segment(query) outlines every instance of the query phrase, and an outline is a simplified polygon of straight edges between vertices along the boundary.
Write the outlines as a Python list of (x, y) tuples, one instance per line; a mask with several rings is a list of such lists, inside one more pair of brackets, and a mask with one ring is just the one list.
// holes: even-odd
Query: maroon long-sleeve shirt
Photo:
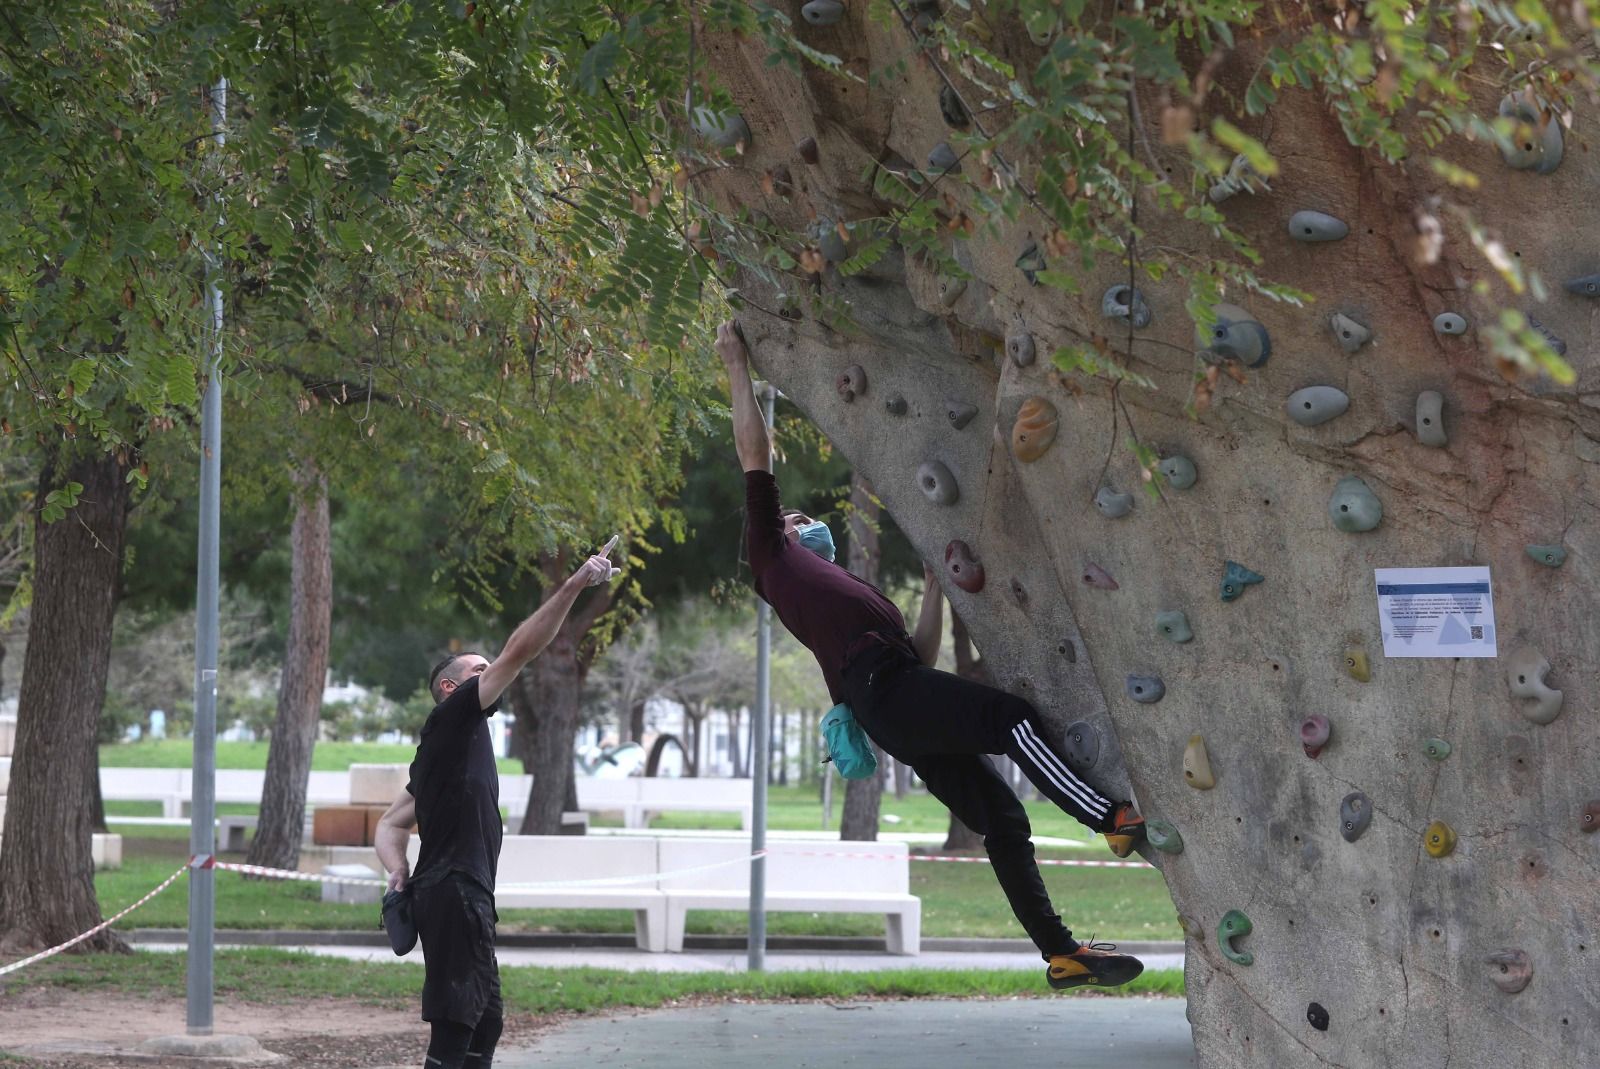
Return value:
[(904, 635), (905, 621), (897, 607), (878, 589), (839, 566), (785, 538), (778, 486), (773, 475), (761, 470), (746, 471), (746, 515), (748, 552), (757, 592), (770, 605), (787, 629), (816, 656), (833, 702), (845, 700), (841, 674), (850, 648), (861, 635), (874, 630)]

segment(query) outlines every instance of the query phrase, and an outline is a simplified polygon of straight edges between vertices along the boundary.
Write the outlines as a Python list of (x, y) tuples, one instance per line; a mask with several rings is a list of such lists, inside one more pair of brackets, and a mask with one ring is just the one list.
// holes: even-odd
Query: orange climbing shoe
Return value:
[(1090, 942), (1082, 945), (1072, 954), (1051, 956), (1047, 970), (1047, 983), (1053, 989), (1067, 989), (1086, 985), (1113, 986), (1124, 984), (1139, 976), (1143, 970), (1143, 964), (1136, 957), (1115, 953), (1115, 944)]
[(1122, 802), (1113, 811), (1111, 829), (1103, 833), (1109, 848), (1118, 858), (1126, 858), (1133, 852), (1137, 845), (1145, 839), (1145, 819), (1133, 809), (1131, 802)]

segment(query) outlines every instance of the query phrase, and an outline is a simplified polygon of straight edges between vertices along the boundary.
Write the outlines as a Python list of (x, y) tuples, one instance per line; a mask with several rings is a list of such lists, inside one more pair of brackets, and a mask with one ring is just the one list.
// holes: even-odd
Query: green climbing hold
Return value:
[(1193, 637), (1192, 630), (1184, 612), (1180, 610), (1159, 612), (1156, 617), (1157, 632), (1163, 637), (1174, 643), (1180, 644), (1190, 642)]
[(1435, 761), (1442, 761), (1448, 757), (1452, 751), (1452, 745), (1445, 740), (1437, 738), (1429, 738), (1425, 744), (1425, 755)]
[(1225, 564), (1225, 571), (1220, 586), (1221, 601), (1230, 602), (1241, 596), (1245, 588), (1250, 585), (1258, 584), (1264, 581), (1263, 576), (1229, 559)]
[(1183, 853), (1183, 840), (1177, 829), (1170, 822), (1157, 818), (1146, 820), (1146, 837), (1151, 846), (1160, 851), (1174, 855)]
[(1530, 544), (1525, 547), (1529, 557), (1539, 563), (1552, 568), (1558, 568), (1563, 565), (1567, 557), (1567, 550), (1562, 545), (1546, 545)]
[(1240, 950), (1233, 946), (1232, 940), (1249, 935), (1254, 928), (1245, 914), (1238, 910), (1230, 910), (1223, 916), (1218, 928), (1218, 939), (1223, 955), (1229, 960), (1241, 966), (1253, 965), (1253, 953)]

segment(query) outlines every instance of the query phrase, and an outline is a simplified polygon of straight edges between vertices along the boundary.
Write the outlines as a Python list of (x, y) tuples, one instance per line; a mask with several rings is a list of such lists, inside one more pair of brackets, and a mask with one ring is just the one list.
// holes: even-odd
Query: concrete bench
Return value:
[[(765, 907), (768, 912), (882, 913), (886, 919), (886, 942), (889, 953), (912, 955), (920, 953), (921, 900), (909, 892), (909, 854), (905, 842), (767, 841)], [(687, 911), (694, 909), (735, 910), (749, 908), (749, 862), (676, 876), (664, 875), (659, 882), (667, 897), (667, 951), (683, 950)], [(751, 852), (748, 840), (671, 838), (658, 840), (659, 871), (665, 874), (748, 857)]]
[(579, 810), (590, 812), (622, 812), (625, 828), (644, 829), (653, 814), (664, 812), (734, 812), (740, 815), (742, 828), (749, 830), (753, 819), (752, 782), (748, 779), (720, 779), (633, 777), (614, 779), (578, 777), (576, 783)]
[[(102, 797), (108, 801), (159, 801), (162, 805), (164, 818), (183, 817), (192, 802), (192, 778), (190, 769), (152, 768), (101, 768), (100, 775)], [(224, 803), (259, 804), (264, 793), (265, 773), (259, 770), (218, 770), (215, 775), (215, 801)], [(308, 775), (307, 806), (347, 803), (350, 793), (350, 776), (344, 771), (313, 771)]]

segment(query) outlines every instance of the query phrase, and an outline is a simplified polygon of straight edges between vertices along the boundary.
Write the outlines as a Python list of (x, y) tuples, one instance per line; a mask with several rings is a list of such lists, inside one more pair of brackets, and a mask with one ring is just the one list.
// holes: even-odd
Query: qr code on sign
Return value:
[(1480, 624), (1476, 626), (1471, 626), (1470, 630), (1471, 640), (1480, 641), (1483, 639), (1483, 628)]

